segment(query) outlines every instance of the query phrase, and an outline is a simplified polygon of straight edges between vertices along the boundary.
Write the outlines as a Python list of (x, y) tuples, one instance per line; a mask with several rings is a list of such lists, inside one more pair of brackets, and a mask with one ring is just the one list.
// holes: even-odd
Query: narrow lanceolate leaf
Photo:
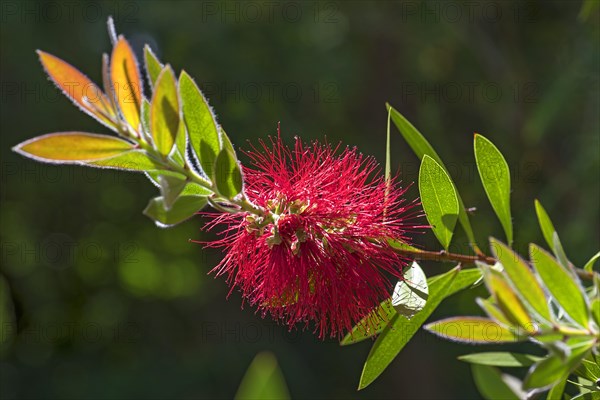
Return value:
[(97, 167), (133, 171), (147, 171), (158, 170), (165, 167), (156, 160), (148, 156), (146, 152), (142, 150), (131, 150), (112, 157), (94, 161), (85, 162), (85, 165)]
[(572, 272), (574, 272), (563, 248), (559, 238), (557, 232), (553, 232), (554, 254), (559, 262), (568, 270)]
[(540, 202), (536, 199), (534, 204), (540, 228), (542, 232), (544, 238), (550, 249), (554, 251), (554, 243), (553, 236), (555, 229), (551, 220), (549, 216), (544, 208)]
[(477, 353), (460, 356), (457, 358), (462, 361), (474, 364), (502, 367), (527, 367), (542, 359), (541, 357), (528, 354), (505, 352), (484, 352), (480, 353)]
[(481, 395), (488, 400), (496, 400), (500, 399), (505, 400), (516, 400), (525, 399), (524, 394), (516, 393), (513, 387), (516, 385), (509, 385), (506, 380), (507, 375), (501, 373), (500, 369), (485, 365), (473, 365), (472, 368), (473, 379)]
[(143, 89), (141, 77), (139, 72), (137, 60), (133, 51), (126, 39), (120, 35), (114, 47), (111, 58), (111, 77), (116, 99), (122, 115), (127, 122), (133, 129), (138, 130), (140, 123), (141, 101), (143, 97)]
[(564, 391), (568, 378), (569, 377), (566, 377), (562, 379), (557, 383), (556, 382), (548, 392), (546, 396), (546, 400), (562, 400)]
[(430, 332), (435, 334), (445, 339), (471, 344), (509, 343), (518, 341), (523, 339), (510, 330), (490, 319), (479, 317), (454, 317), (427, 324), (424, 328)]
[(502, 274), (488, 267), (484, 272), (484, 280), (488, 289), (495, 301), (498, 307), (509, 322), (523, 329), (527, 332), (534, 332), (538, 329), (534, 324), (532, 318), (518, 296), (515, 293)]
[(422, 161), (419, 173), (419, 189), (422, 205), (429, 223), (435, 235), (444, 248), (448, 249), (453, 234), (459, 211), (459, 204), (454, 186), (446, 172), (433, 158), (425, 155)]
[(200, 162), (202, 168), (206, 175), (211, 179), (214, 175), (215, 163), (216, 159), (219, 154), (221, 149), (218, 126), (214, 115), (207, 101), (191, 77), (183, 70), (179, 79), (179, 88), (182, 105), (184, 118), (193, 152)]
[(222, 149), (218, 156), (215, 163), (215, 182), (217, 189), (221, 195), (230, 199), (234, 197), (242, 191), (243, 184), (241, 170), (239, 165), (233, 154), (226, 149)]
[(590, 258), (590, 259), (585, 265), (583, 269), (586, 271), (592, 272), (594, 264), (600, 257), (600, 251)]
[(518, 294), (525, 301), (543, 318), (547, 321), (551, 321), (551, 316), (546, 297), (544, 292), (535, 275), (526, 262), (519, 257), (517, 253), (501, 242), (491, 237), (490, 244), (493, 253), (503, 266)]
[(154, 87), (156, 81), (159, 75), (163, 68), (163, 66), (158, 59), (151, 49), (149, 45), (145, 45), (144, 50), (145, 70), (146, 68), (147, 77), (151, 87)]
[(96, 119), (100, 122), (112, 129), (116, 129), (114, 124), (111, 120), (115, 115), (115, 111), (112, 109), (110, 101), (98, 86), (76, 68), (59, 58), (39, 50), (37, 52), (40, 60), (46, 72), (50, 78), (56, 85), (71, 101), (85, 112)]
[(403, 279), (398, 282), (395, 287), (392, 296), (392, 305), (398, 313), (410, 318), (425, 307), (429, 293), (426, 276), (421, 268), (414, 260), (412, 264), (403, 275)]
[(588, 327), (589, 317), (589, 312), (586, 299), (582, 289), (576, 277), (572, 274), (547, 252), (534, 244), (530, 244), (530, 258), (534, 265), (537, 272), (546, 287), (560, 307), (576, 322), (584, 327)]
[(531, 389), (546, 388), (557, 383), (562, 379), (566, 378), (571, 371), (576, 368), (585, 357), (589, 354), (595, 343), (594, 338), (578, 337), (574, 337), (567, 340), (566, 344), (570, 350), (567, 355), (566, 359), (557, 354), (553, 354), (537, 363), (531, 367), (528, 374), (523, 383), (523, 388), (527, 390)]
[(377, 339), (371, 349), (364, 365), (358, 388), (359, 390), (363, 389), (372, 383), (387, 367), (418, 330), (425, 321), (438, 306), (447, 295), (458, 272), (458, 267), (442, 275), (433, 282), (429, 282), (429, 289), (431, 294), (424, 308), (409, 320), (406, 317), (396, 313)]
[(477, 166), (484, 188), (490, 202), (504, 229), (509, 244), (512, 244), (513, 233), (510, 204), (510, 173), (508, 165), (504, 157), (494, 144), (482, 135), (475, 134), (474, 141), (474, 149)]
[(61, 132), (43, 135), (24, 142), (14, 147), (13, 150), (21, 154), (39, 161), (53, 163), (79, 163), (83, 162), (103, 159), (115, 156), (127, 151), (133, 149), (133, 145), (127, 141), (111, 136), (80, 132)]
[[(447, 169), (439, 156), (425, 138), (405, 117), (392, 107), (386, 103), (386, 108), (390, 113), (392, 121), (418, 158), (422, 160), (424, 155), (427, 155), (434, 159), (448, 173)], [(459, 214), (458, 219), (466, 234), (473, 248), (479, 253), (479, 250), (476, 243), (474, 234), (462, 199), (456, 189), (459, 206)]]
[(156, 148), (162, 155), (166, 156), (171, 152), (177, 136), (179, 125), (179, 102), (177, 92), (177, 85), (173, 71), (170, 66), (166, 66), (160, 74), (157, 80), (151, 103), (150, 118), (150, 124), (153, 141)]
[(202, 196), (194, 196), (187, 195), (178, 197), (169, 209), (165, 206), (163, 197), (157, 197), (151, 200), (143, 213), (152, 219), (161, 227), (167, 227), (175, 225), (184, 221), (191, 217), (203, 208), (207, 203), (206, 197)]
[(600, 326), (600, 299), (598, 298), (594, 298), (596, 299), (593, 299), (590, 306), (592, 314), (593, 317), (596, 323)]

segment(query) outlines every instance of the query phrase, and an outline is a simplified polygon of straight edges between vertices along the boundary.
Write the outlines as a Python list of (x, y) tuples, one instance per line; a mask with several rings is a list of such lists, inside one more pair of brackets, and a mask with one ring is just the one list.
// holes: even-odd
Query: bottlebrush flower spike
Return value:
[(390, 277), (402, 279), (402, 270), (408, 260), (394, 252), (385, 239), (393, 238), (408, 242), (407, 233), (421, 227), (412, 222), (419, 211), (414, 210), (417, 201), (407, 202), (404, 198), (405, 191), (394, 181), (386, 194), (387, 183), (383, 177), (371, 178), (378, 166), (373, 158), (363, 156), (354, 149), (346, 148), (340, 152), (330, 146), (317, 143), (305, 145), (297, 138), (293, 149), (286, 147), (279, 137), (271, 140), (272, 149), (261, 141), (261, 152), (255, 148), (247, 153), (251, 160), (251, 167), (244, 168), (245, 192), (249, 200), (266, 211), (261, 215), (246, 213), (220, 214), (207, 224), (209, 229), (223, 224), (227, 227), (220, 234), (224, 237), (206, 246), (224, 248), (227, 254), (213, 272), (227, 277), (232, 289), (238, 288), (245, 299), (264, 315), (269, 314), (292, 327), (299, 323), (313, 323), (321, 338), (341, 336), (364, 317), (374, 313), (382, 301), (390, 296), (391, 288)]

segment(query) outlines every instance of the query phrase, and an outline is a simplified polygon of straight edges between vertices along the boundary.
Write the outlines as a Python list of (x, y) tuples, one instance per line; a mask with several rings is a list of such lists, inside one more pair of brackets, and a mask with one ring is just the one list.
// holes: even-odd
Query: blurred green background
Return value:
[[(125, 34), (139, 54), (148, 42), (163, 61), (188, 71), (206, 92), (222, 124), (239, 148), (275, 132), (278, 120), (288, 142), (295, 135), (351, 144), (383, 161), (386, 120), (384, 102), (389, 101), (427, 136), (449, 167), (468, 207), (478, 207), (471, 221), (482, 243), (490, 234), (502, 238), (501, 228), (486, 200), (472, 157), (473, 132), (483, 133), (504, 152), (513, 174), (513, 209), (516, 248), (523, 253), (530, 241), (542, 242), (532, 203), (538, 197), (550, 214), (571, 260), (581, 265), (597, 250), (600, 193), (599, 74), (599, 11), (580, 14), (581, 1), (422, 2), (418, 1), (279, 2), (147, 1), (37, 2), (4, 0), (0, 3), (1, 77), (1, 280), (0, 393), (2, 398), (232, 398), (249, 364), (258, 351), (269, 350), (277, 357), (293, 398), (478, 398), (468, 367), (454, 358), (471, 350), (420, 332), (376, 383), (361, 392), (355, 391), (370, 341), (343, 349), (333, 340), (320, 341), (309, 331), (290, 331), (242, 306), (240, 296), (234, 292), (227, 301), (228, 286), (207, 273), (222, 256), (187, 240), (209, 240), (200, 216), (170, 230), (161, 230), (140, 213), (157, 190), (141, 175), (62, 166), (41, 165), (10, 152), (11, 146), (41, 133), (74, 130), (103, 133), (107, 130), (73, 107), (45, 78), (34, 51), (41, 48), (74, 64), (94, 80), (100, 80), (100, 55), (110, 50), (105, 20), (112, 14), (119, 32)], [(399, 135), (393, 134), (393, 164), (407, 184), (415, 180), (419, 164)], [(452, 297), (433, 318), (460, 313), (480, 314), (472, 301), (482, 289)], [(415, 242), (437, 249), (432, 234), (418, 236)], [(423, 264), (430, 276), (452, 265)], [(458, 236), (453, 250), (466, 251), (463, 234)]]

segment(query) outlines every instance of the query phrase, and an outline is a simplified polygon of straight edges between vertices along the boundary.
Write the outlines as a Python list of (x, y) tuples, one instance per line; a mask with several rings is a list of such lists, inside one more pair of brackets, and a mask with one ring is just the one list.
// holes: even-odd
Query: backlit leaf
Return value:
[(459, 210), (459, 206), (455, 189), (449, 177), (442, 167), (434, 160), (425, 154), (422, 161), (419, 173), (419, 189), (422, 205), (429, 223), (435, 235), (444, 248), (448, 249), (457, 219)]
[(534, 244), (530, 244), (530, 258), (543, 282), (560, 307), (576, 322), (582, 326), (587, 327), (589, 320), (589, 313), (587, 303), (582, 289), (576, 277), (547, 252)]
[(116, 115), (111, 106), (111, 102), (97, 85), (93, 83), (90, 79), (73, 66), (57, 57), (39, 50), (37, 52), (40, 60), (46, 72), (50, 78), (56, 85), (71, 101), (85, 112), (99, 121), (111, 129), (116, 129), (114, 124), (108, 117), (113, 117)]
[(522, 328), (527, 332), (533, 332), (537, 330), (537, 326), (533, 322), (532, 318), (519, 298), (505, 279), (502, 274), (490, 268), (484, 269), (484, 280), (488, 289), (495, 301), (498, 307), (509, 322)]
[(163, 66), (153, 52), (149, 45), (145, 45), (144, 50), (144, 57), (147, 76), (149, 82), (152, 88), (154, 86), (158, 77), (160, 73), (163, 69)]
[(123, 36), (119, 36), (117, 41), (114, 46), (111, 57), (111, 77), (116, 99), (122, 114), (125, 120), (133, 129), (138, 131), (140, 124), (141, 101), (143, 97), (143, 87), (135, 54), (127, 41)]
[(133, 149), (133, 145), (127, 141), (111, 136), (80, 132), (61, 132), (43, 135), (24, 142), (14, 147), (13, 150), (21, 154), (39, 161), (54, 163), (79, 163), (86, 161), (98, 160), (115, 156), (127, 151)]
[(145, 171), (158, 170), (165, 167), (164, 165), (152, 158), (143, 150), (131, 150), (112, 157), (86, 163), (86, 165), (98, 167), (134, 171)]
[(521, 298), (525, 300), (539, 315), (547, 321), (551, 321), (551, 317), (550, 312), (545, 294), (542, 288), (538, 282), (535, 275), (525, 261), (521, 259), (517, 253), (496, 239), (490, 238), (490, 245), (493, 253), (503, 266), (505, 271), (516, 289)]
[(502, 367), (526, 367), (532, 365), (543, 358), (528, 354), (505, 352), (483, 352), (481, 353), (476, 353), (459, 356), (458, 359), (462, 361), (474, 364)]
[(218, 126), (214, 115), (207, 101), (191, 77), (183, 70), (179, 79), (179, 88), (183, 109), (184, 118), (187, 129), (190, 142), (193, 152), (199, 160), (203, 170), (210, 180), (215, 172), (215, 161), (221, 149)]
[(177, 85), (173, 71), (168, 64), (163, 70), (158, 77), (151, 102), (150, 119), (151, 132), (155, 147), (162, 155), (166, 156), (171, 152), (177, 136), (179, 125), (179, 103), (177, 91)]
[(499, 324), (493, 320), (481, 317), (453, 317), (434, 322), (424, 326), (425, 329), (445, 339), (471, 344), (513, 343), (523, 339), (518, 336), (512, 331)]
[(475, 134), (474, 141), (474, 149), (477, 166), (481, 180), (488, 198), (505, 231), (509, 245), (512, 243), (513, 233), (510, 204), (510, 173), (508, 165), (505, 159), (501, 153), (493, 143), (483, 136), (479, 134)]
[(179, 176), (179, 177), (167, 175), (160, 175), (158, 179), (165, 209), (169, 210), (179, 195), (183, 190), (187, 183), (185, 176)]

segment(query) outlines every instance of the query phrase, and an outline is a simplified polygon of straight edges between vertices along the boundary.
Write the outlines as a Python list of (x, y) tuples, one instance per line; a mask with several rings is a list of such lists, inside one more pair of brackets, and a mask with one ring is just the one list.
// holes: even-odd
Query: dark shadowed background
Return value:
[[(106, 133), (106, 129), (73, 107), (45, 77), (34, 50), (41, 49), (61, 57), (99, 82), (101, 53), (111, 50), (105, 20), (112, 14), (119, 32), (125, 34), (140, 56), (143, 43), (149, 43), (161, 59), (178, 70), (185, 68), (203, 88), (226, 131), (239, 148), (275, 132), (279, 120), (287, 142), (295, 135), (351, 145), (384, 161), (386, 116), (385, 101), (390, 102), (425, 134), (448, 166), (468, 207), (478, 207), (472, 219), (479, 241), (503, 234), (480, 184), (472, 153), (473, 132), (480, 132), (494, 142), (505, 155), (512, 171), (512, 205), (517, 249), (523, 253), (531, 240), (543, 244), (532, 203), (538, 197), (550, 214), (570, 258), (579, 265), (597, 251), (600, 192), (599, 136), (599, 20), (597, 11), (583, 19), (580, 2), (395, 1), (301, 2), (133, 1), (47, 2), (4, 0), (0, 3), (1, 62), (0, 113), (1, 191), (1, 274), (0, 391), (2, 398), (232, 398), (251, 359), (262, 349), (276, 354), (294, 398), (478, 398), (468, 367), (454, 358), (470, 350), (420, 332), (381, 377), (367, 389), (356, 392), (362, 366), (370, 347), (370, 341), (342, 349), (332, 339), (321, 342), (309, 331), (290, 331), (242, 306), (237, 292), (226, 300), (227, 284), (206, 274), (220, 260), (220, 253), (187, 241), (210, 239), (199, 216), (171, 230), (160, 230), (140, 212), (157, 191), (142, 175), (34, 163), (11, 152), (11, 146), (41, 133), (73, 130)], [(419, 163), (394, 128), (392, 140), (393, 165), (407, 183), (415, 181)], [(460, 313), (480, 314), (472, 299), (485, 294), (482, 288), (450, 298), (433, 317)], [(424, 269), (430, 276), (452, 266), (424, 263)], [(417, 243), (438, 248), (432, 234), (416, 237)], [(459, 233), (453, 250), (466, 251), (464, 236)]]

